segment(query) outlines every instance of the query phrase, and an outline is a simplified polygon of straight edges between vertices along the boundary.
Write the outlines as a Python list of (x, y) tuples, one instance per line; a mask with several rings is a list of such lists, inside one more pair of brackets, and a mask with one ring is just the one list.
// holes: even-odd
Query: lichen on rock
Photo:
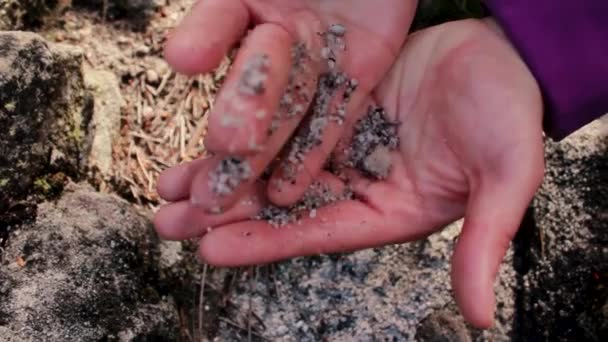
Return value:
[(0, 178), (3, 190), (0, 194), (0, 212), (8, 205), (11, 198), (19, 198), (30, 192), (33, 181), (53, 167), (73, 176), (77, 175), (81, 169), (86, 155), (85, 148), (86, 128), (90, 119), (91, 98), (85, 89), (81, 70), (82, 54), (78, 49), (66, 45), (50, 44), (37, 34), (25, 32), (1, 32), (0, 37), (0, 117), (0, 125), (5, 131), (0, 136)]

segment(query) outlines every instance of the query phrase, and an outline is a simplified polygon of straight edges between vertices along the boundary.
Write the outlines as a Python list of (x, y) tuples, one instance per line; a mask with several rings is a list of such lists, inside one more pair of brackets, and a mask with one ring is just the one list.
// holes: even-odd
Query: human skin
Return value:
[[(447, 224), (464, 216), (464, 224), (452, 260), (452, 284), (458, 305), (466, 319), (479, 328), (492, 326), (495, 303), (493, 285), (500, 263), (543, 176), (542, 97), (538, 86), (531, 73), (493, 21), (467, 20), (443, 24), (411, 35), (393, 67), (376, 88), (351, 111), (363, 114), (370, 103), (383, 106), (394, 121), (399, 121), (400, 149), (392, 153), (393, 170), (384, 181), (371, 181), (351, 170), (349, 182), (356, 194), (355, 200), (346, 200), (318, 210), (314, 218), (305, 217), (300, 224), (277, 229), (265, 222), (250, 220), (268, 198), (265, 184), (254, 183), (241, 194), (253, 199), (249, 205), (240, 203), (219, 215), (211, 215), (189, 202), (193, 173), (208, 161), (199, 161), (169, 170), (159, 180), (159, 194), (172, 203), (162, 207), (155, 219), (157, 230), (163, 238), (179, 240), (200, 236), (200, 255), (204, 261), (217, 266), (236, 266), (266, 263), (299, 256), (351, 251), (421, 239), (440, 230)], [(337, 189), (344, 185), (341, 180), (329, 174), (322, 174), (321, 179)], [(352, 121), (344, 126), (338, 147), (348, 142), (353, 125)]]
[[(313, 60), (306, 71), (297, 74), (297, 80), (307, 82), (305, 89), (312, 101), (319, 75), (329, 69), (319, 56), (322, 42), (318, 32), (325, 32), (331, 24), (340, 24), (347, 28), (346, 49), (340, 56), (340, 67), (360, 84), (346, 108), (347, 113), (359, 108), (393, 64), (405, 40), (416, 10), (417, 0), (385, 0), (373, 2), (365, 0), (344, 1), (340, 0), (301, 0), (295, 1), (271, 0), (200, 0), (171, 35), (166, 47), (166, 58), (176, 71), (189, 74), (211, 71), (235, 43), (243, 38), (248, 26), (252, 26), (241, 45), (232, 67), (221, 89), (209, 118), (209, 128), (205, 140), (205, 148), (216, 155), (212, 162), (196, 163), (187, 176), (191, 181), (187, 190), (185, 183), (178, 183), (171, 199), (181, 199), (185, 193), (204, 210), (230, 207), (237, 201), (247, 185), (237, 188), (232, 196), (215, 196), (209, 190), (209, 169), (227, 155), (243, 155), (252, 167), (252, 180), (258, 177), (274, 159), (301, 122), (303, 115), (283, 122), (279, 130), (270, 137), (267, 133), (274, 112), (279, 111), (279, 100), (285, 88), (291, 63), (290, 50), (295, 43), (305, 43)], [(275, 204), (288, 205), (297, 201), (321, 171), (329, 151), (334, 149), (345, 127), (332, 122), (325, 128), (321, 144), (307, 153), (303, 163), (305, 167), (296, 173), (296, 184), (286, 183), (280, 188), (268, 186), (268, 195)], [(261, 53), (269, 57), (268, 81), (262, 94), (255, 96), (241, 96), (237, 90), (240, 78), (249, 61)], [(226, 116), (238, 118), (240, 127), (226, 127)], [(257, 117), (258, 112), (266, 114), (263, 120)], [(336, 101), (342, 95), (341, 91), (335, 94)], [(297, 103), (306, 108), (310, 102)], [(277, 171), (273, 178), (283, 178)]]

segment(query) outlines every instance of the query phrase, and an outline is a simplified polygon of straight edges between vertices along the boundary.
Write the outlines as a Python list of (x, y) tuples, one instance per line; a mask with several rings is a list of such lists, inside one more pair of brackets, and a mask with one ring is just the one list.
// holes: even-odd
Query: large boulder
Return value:
[(32, 224), (25, 224), (12, 232), (0, 263), (0, 341), (121, 341), (144, 340), (175, 341), (179, 333), (179, 323), (175, 303), (166, 294), (168, 281), (161, 273), (158, 265), (179, 263), (179, 249), (174, 251), (172, 261), (161, 261), (162, 254), (155, 234), (148, 220), (136, 213), (129, 203), (110, 196), (96, 193), (86, 187), (70, 185), (56, 203), (47, 202), (39, 205), (37, 219)]
[(86, 131), (90, 118), (92, 106), (91, 98), (85, 88), (82, 73), (82, 53), (74, 47), (61, 45), (51, 45), (34, 33), (12, 31), (14, 32), (0, 32), (0, 124), (5, 133), (0, 136), (0, 213), (10, 205), (10, 199), (18, 199), (31, 192), (33, 185), (44, 188), (48, 187), (47, 180), (39, 178), (52, 167), (71, 176), (77, 175), (84, 165), (86, 157)]

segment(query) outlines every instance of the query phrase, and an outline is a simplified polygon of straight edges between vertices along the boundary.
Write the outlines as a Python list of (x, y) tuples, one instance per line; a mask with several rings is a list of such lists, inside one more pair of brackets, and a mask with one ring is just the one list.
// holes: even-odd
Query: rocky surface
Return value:
[(123, 341), (159, 339), (169, 341), (177, 340), (179, 324), (175, 305), (163, 292), (163, 280), (158, 267), (161, 255), (157, 239), (148, 221), (136, 213), (129, 203), (109, 196), (96, 193), (85, 187), (71, 185), (57, 202), (40, 204), (35, 222), (23, 225), (11, 234), (0, 268), (0, 341)]
[(608, 116), (560, 143), (547, 142), (547, 167), (545, 183), (538, 193), (518, 238), (516, 249), (515, 267), (518, 275), (517, 306), (518, 318), (514, 324), (519, 340), (571, 341), (576, 340), (599, 341), (608, 339), (608, 314), (606, 305), (608, 298)]
[(90, 114), (90, 98), (85, 89), (81, 71), (82, 55), (78, 49), (58, 44), (49, 44), (37, 34), (24, 32), (0, 32), (0, 115), (0, 124), (5, 134), (0, 135), (0, 213), (10, 205), (10, 199), (18, 199), (30, 192), (33, 185), (43, 188), (48, 188), (48, 181), (41, 178), (51, 166), (73, 176), (82, 168), (85, 146), (85, 133)]
[[(506, 340), (510, 333), (513, 312), (509, 309), (500, 310), (497, 328), (483, 333), (469, 329), (457, 312), (450, 292), (449, 261), (460, 225), (456, 224), (422, 242), (368, 250), (350, 254), (295, 259), (260, 271), (252, 290), (246, 278), (237, 287), (233, 296), (236, 308), (241, 308), (234, 313), (233, 321), (243, 327), (247, 327), (249, 300), (260, 321), (253, 319), (253, 330), (273, 341), (381, 341), (442, 340), (433, 338), (450, 337), (445, 341), (469, 341), (476, 339)], [(500, 294), (498, 301), (502, 307), (512, 307), (514, 276), (511, 266), (507, 263), (496, 286)], [(247, 334), (246, 330), (234, 328), (225, 322), (219, 322), (220, 340), (242, 340)], [(212, 281), (217, 281), (216, 277), (211, 277)]]
[(101, 175), (107, 177), (112, 174), (113, 160), (113, 147), (120, 132), (120, 126), (121, 106), (123, 102), (118, 78), (111, 72), (104, 70), (97, 70), (86, 67), (84, 69), (84, 79), (86, 87), (93, 94), (94, 100), (92, 119), (89, 128), (89, 133), (92, 137), (90, 154), (89, 155), (89, 166), (96, 168), (100, 171)]

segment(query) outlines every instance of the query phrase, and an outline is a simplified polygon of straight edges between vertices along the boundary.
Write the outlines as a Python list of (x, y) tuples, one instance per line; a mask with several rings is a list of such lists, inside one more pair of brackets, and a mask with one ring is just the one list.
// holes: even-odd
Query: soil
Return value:
[(391, 167), (390, 151), (396, 150), (399, 146), (398, 128), (398, 124), (389, 121), (383, 108), (377, 107), (370, 107), (364, 117), (360, 119), (355, 127), (355, 131), (351, 145), (347, 151), (348, 156), (347, 166), (355, 168), (367, 176), (378, 179), (383, 179), (387, 177), (390, 171)]

